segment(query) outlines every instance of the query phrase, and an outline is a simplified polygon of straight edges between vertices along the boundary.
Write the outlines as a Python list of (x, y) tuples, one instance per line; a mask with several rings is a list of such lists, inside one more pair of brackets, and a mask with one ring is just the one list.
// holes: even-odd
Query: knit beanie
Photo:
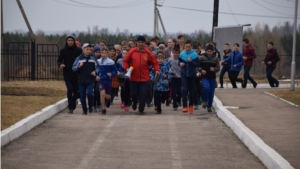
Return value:
[(206, 51), (209, 50), (215, 51), (214, 50), (214, 49), (213, 45), (209, 44), (206, 46)]
[(75, 42), (75, 37), (71, 35), (69, 35), (68, 37), (67, 35), (66, 42), (68, 38), (72, 38)]
[(145, 42), (146, 40), (144, 36), (140, 35), (139, 35), (137, 39), (137, 41), (141, 41)]

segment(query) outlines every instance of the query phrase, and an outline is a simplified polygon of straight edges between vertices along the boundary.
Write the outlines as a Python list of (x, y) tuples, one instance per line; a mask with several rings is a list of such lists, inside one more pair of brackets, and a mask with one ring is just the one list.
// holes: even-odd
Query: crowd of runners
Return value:
[[(107, 110), (114, 100), (121, 99), (120, 108), (127, 112), (138, 109), (138, 114), (144, 114), (145, 107), (153, 107), (158, 115), (162, 113), (162, 103), (166, 106), (173, 106), (174, 111), (181, 107), (183, 112), (192, 114), (200, 105), (209, 112), (212, 112), (212, 105), (215, 89), (217, 87), (223, 88), (223, 78), (226, 72), (227, 72), (233, 88), (237, 88), (236, 82), (240, 82), (242, 88), (246, 88), (248, 79), (256, 89), (257, 84), (254, 79), (250, 76), (250, 72), (253, 62), (256, 57), (255, 50), (247, 38), (242, 39), (244, 48), (240, 51), (240, 44), (235, 43), (232, 49), (228, 43), (224, 44), (223, 53), (216, 49), (216, 42), (210, 42), (204, 45), (184, 39), (183, 35), (178, 35), (177, 39), (169, 38), (166, 43), (160, 41), (160, 38), (156, 37), (148, 39), (140, 35), (134, 40), (124, 41), (109, 48), (104, 40), (98, 40), (96, 45), (85, 43), (83, 45), (72, 36), (67, 36), (65, 47), (61, 50), (57, 61), (58, 65), (63, 71), (67, 92), (69, 113), (73, 113), (76, 108), (78, 97), (82, 105), (83, 115), (98, 111), (105, 115)], [(266, 75), (271, 87), (279, 87), (279, 82), (272, 75), (279, 58), (273, 42), (269, 42), (266, 56), (262, 63), (266, 65)], [(243, 80), (237, 77), (244, 66)], [(219, 82), (219, 86), (216, 80), (218, 71), (220, 71)], [(86, 104), (86, 97), (88, 101)]]

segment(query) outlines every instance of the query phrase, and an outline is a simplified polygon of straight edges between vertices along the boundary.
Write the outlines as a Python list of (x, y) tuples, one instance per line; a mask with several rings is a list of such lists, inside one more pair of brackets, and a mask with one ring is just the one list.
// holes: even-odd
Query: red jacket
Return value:
[(255, 51), (252, 45), (249, 43), (248, 45), (244, 47), (243, 52), (243, 56), (247, 57), (247, 60), (244, 60), (244, 66), (251, 66), (253, 65), (253, 61), (256, 57)]
[(131, 74), (130, 81), (139, 82), (146, 82), (150, 80), (150, 66), (151, 64), (154, 70), (155, 71), (159, 71), (159, 66), (156, 58), (150, 50), (146, 48), (142, 51), (138, 51), (140, 50), (137, 47), (130, 49), (123, 61), (123, 66), (124, 70), (127, 70), (131, 65), (133, 68), (133, 70)]

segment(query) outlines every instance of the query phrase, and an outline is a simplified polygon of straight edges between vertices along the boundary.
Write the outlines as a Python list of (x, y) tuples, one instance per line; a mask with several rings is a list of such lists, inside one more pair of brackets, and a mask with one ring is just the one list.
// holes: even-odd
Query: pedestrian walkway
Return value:
[(6, 146), (2, 147), (2, 158), (1, 165), (2, 169), (14, 168), (31, 169), (53, 169), (82, 169), (91, 168), (112, 169), (117, 168), (128, 169), (141, 168), (145, 169), (149, 168), (170, 169), (190, 169), (201, 168), (218, 169), (222, 168), (239, 169), (263, 169), (265, 167), (244, 145), (226, 125), (217, 117), (215, 113), (208, 113), (205, 109), (195, 110), (195, 114), (191, 116), (180, 111), (173, 111), (172, 107), (167, 107), (163, 106), (163, 113), (160, 115), (156, 115), (153, 107), (146, 108), (144, 117), (133, 113), (127, 113), (120, 109), (118, 104), (119, 100), (115, 100), (113, 105), (108, 110), (106, 116), (101, 116), (100, 113), (92, 113), (85, 116), (81, 115), (81, 108), (77, 108), (73, 114), (67, 114), (67, 111), (61, 112), (37, 127)]
[(224, 106), (235, 107), (234, 109), (228, 109), (250, 129), (255, 133), (268, 145), (276, 151), (292, 165), (295, 169), (300, 169), (300, 109), (273, 97), (268, 95), (263, 92), (264, 91), (277, 90), (275, 89), (234, 89), (236, 90), (228, 89), (218, 89), (215, 93), (217, 97), (221, 100)]

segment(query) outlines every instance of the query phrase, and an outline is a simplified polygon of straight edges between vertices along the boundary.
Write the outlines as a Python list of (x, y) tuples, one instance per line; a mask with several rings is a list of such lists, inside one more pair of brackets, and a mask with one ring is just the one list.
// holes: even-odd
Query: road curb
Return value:
[(273, 149), (270, 147), (260, 138), (252, 131), (239, 120), (239, 119), (223, 106), (222, 102), (215, 96), (214, 97), (213, 106), (219, 118), (223, 120), (233, 131), (237, 136), (249, 149), (255, 156), (257, 156), (268, 169), (294, 169), (286, 159), (285, 159)]
[(18, 138), (38, 125), (42, 123), (46, 120), (50, 118), (54, 115), (66, 108), (68, 106), (68, 102), (66, 98), (65, 98), (52, 105), (48, 106), (37, 112), (19, 121), (13, 125), (6, 129), (1, 132), (1, 147)]
[(299, 107), (299, 106), (295, 104), (284, 99), (278, 97), (272, 94), (265, 91), (264, 92), (264, 93), (273, 97), (287, 103), (293, 106), (298, 107)]

